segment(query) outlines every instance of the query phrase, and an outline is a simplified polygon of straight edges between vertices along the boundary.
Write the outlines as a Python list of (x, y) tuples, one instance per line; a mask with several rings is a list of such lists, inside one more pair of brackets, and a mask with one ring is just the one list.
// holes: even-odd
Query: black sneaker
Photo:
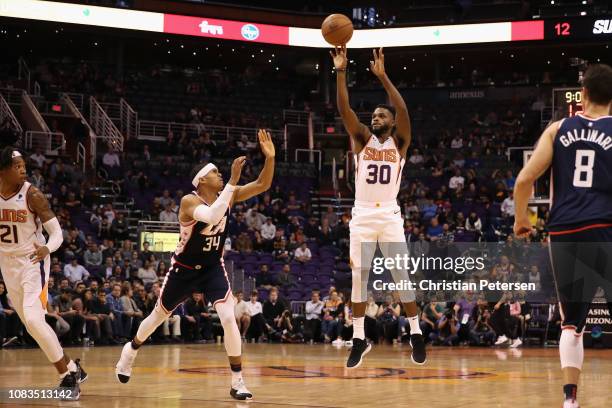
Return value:
[(60, 396), (62, 400), (78, 400), (80, 396), (80, 389), (79, 384), (77, 378), (77, 372), (69, 372), (62, 380), (58, 388), (61, 390)]
[(242, 378), (236, 383), (232, 385), (230, 392), (231, 397), (237, 400), (249, 400), (253, 399), (253, 395), (246, 387)]
[(85, 371), (80, 364), (80, 359), (76, 359), (75, 361), (74, 359), (75, 364), (77, 367), (77, 371), (75, 372), (78, 383), (80, 384), (84, 382), (88, 379), (88, 375)]
[(424, 365), (427, 359), (426, 354), (426, 350), (424, 340), (422, 334), (414, 334), (410, 336), (410, 344), (412, 348), (411, 359), (414, 364), (420, 365)]
[(353, 343), (346, 367), (350, 369), (357, 368), (362, 364), (363, 358), (372, 348), (371, 344), (366, 341), (362, 339), (354, 338)]

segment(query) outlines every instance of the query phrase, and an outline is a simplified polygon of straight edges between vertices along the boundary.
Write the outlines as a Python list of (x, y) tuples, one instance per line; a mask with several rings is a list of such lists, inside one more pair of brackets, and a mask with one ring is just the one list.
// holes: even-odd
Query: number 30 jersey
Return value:
[(553, 143), (553, 153), (551, 191), (552, 206), (548, 225), (553, 231), (559, 227), (603, 222), (612, 223), (612, 116), (605, 116), (595, 119), (579, 114), (562, 121)]
[(0, 256), (4, 257), (9, 255), (20, 256), (28, 254), (34, 251), (34, 242), (44, 245), (45, 241), (42, 231), (42, 224), (35, 214), (30, 209), (27, 200), (28, 191), (31, 187), (30, 182), (25, 182), (18, 191), (9, 197), (4, 197), (0, 195)]
[[(230, 213), (230, 207), (229, 204), (226, 213), (216, 225), (209, 224), (199, 221), (194, 220), (189, 223), (180, 223), (180, 240), (175, 251), (174, 260), (186, 266), (193, 267), (218, 264), (221, 260), (223, 253), (224, 244), (228, 234), (226, 227)], [(198, 197), (204, 205), (207, 205), (199, 196)], [(196, 192), (192, 193), (197, 196)]]
[(392, 202), (396, 204), (397, 196), (400, 188), (402, 171), (405, 161), (401, 156), (398, 150), (394, 139), (390, 137), (382, 143), (379, 140), (376, 136), (371, 135), (365, 147), (356, 156), (355, 191), (355, 199), (357, 207), (360, 202), (367, 203), (380, 203), (384, 205)]

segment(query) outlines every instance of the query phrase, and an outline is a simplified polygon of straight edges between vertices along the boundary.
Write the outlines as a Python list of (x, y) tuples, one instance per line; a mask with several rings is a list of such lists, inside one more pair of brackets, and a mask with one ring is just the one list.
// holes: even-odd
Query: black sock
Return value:
[(573, 384), (567, 384), (563, 386), (563, 390), (565, 395), (565, 399), (571, 399), (575, 400), (577, 396), (577, 385)]
[(241, 370), (241, 363), (237, 364), (231, 364), (230, 362), (231, 371), (234, 372), (240, 372)]
[(135, 338), (130, 342), (132, 349), (137, 350), (139, 349), (142, 344), (138, 345), (135, 344)]

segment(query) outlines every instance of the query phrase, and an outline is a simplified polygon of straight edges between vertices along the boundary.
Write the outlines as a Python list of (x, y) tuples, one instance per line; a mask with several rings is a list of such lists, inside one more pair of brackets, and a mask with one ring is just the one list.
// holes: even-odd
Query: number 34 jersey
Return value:
[(42, 226), (40, 221), (37, 217), (30, 209), (27, 200), (27, 193), (31, 186), (30, 182), (25, 182), (17, 192), (7, 198), (0, 195), (0, 256), (21, 256), (31, 253), (34, 249), (34, 242), (44, 245), (45, 241), (42, 231)]
[(553, 152), (551, 192), (552, 206), (548, 226), (554, 228), (590, 223), (607, 222), (612, 224), (612, 116), (605, 116), (595, 119), (579, 114), (573, 117), (567, 118), (561, 122), (553, 143)]
[[(204, 265), (213, 265), (218, 264), (221, 260), (223, 253), (224, 244), (227, 237), (227, 225), (230, 213), (230, 207), (229, 204), (226, 213), (216, 225), (208, 224), (204, 222), (194, 220), (189, 223), (180, 223), (180, 239), (174, 254), (174, 260), (184, 265), (191, 267), (196, 267)], [(200, 197), (203, 204), (206, 205)]]
[(359, 203), (376, 203), (387, 204), (391, 202), (395, 204), (400, 187), (402, 171), (405, 161), (401, 156), (398, 150), (394, 139), (390, 137), (382, 143), (379, 140), (376, 136), (371, 135), (365, 147), (356, 155), (355, 192), (355, 205), (359, 207)]

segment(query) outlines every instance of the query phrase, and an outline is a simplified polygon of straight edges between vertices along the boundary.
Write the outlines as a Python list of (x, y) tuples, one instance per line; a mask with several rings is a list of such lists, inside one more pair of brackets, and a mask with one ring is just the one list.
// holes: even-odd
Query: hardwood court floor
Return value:
[[(109, 408), (138, 407), (334, 407), (488, 408), (495, 407), (559, 408), (561, 404), (561, 379), (557, 349), (507, 349), (439, 348), (429, 349), (429, 361), (423, 368), (410, 363), (410, 348), (406, 346), (375, 346), (359, 369), (347, 373), (343, 366), (349, 349), (323, 345), (291, 345), (245, 344), (245, 380), (255, 398), (249, 403), (235, 402), (229, 395), (229, 374), (223, 345), (193, 345), (144, 346), (139, 353), (131, 381), (127, 384), (117, 383), (113, 370), (120, 353), (120, 347), (74, 348), (66, 350), (72, 358), (81, 358), (90, 378), (83, 386), (81, 400), (77, 402), (36, 401), (12, 406), (38, 406), (99, 407)], [(0, 355), (0, 388), (21, 387), (49, 387), (57, 385), (55, 372), (40, 350), (1, 350)], [(583, 383), (578, 391), (583, 408), (612, 407), (612, 350), (586, 350)]]

